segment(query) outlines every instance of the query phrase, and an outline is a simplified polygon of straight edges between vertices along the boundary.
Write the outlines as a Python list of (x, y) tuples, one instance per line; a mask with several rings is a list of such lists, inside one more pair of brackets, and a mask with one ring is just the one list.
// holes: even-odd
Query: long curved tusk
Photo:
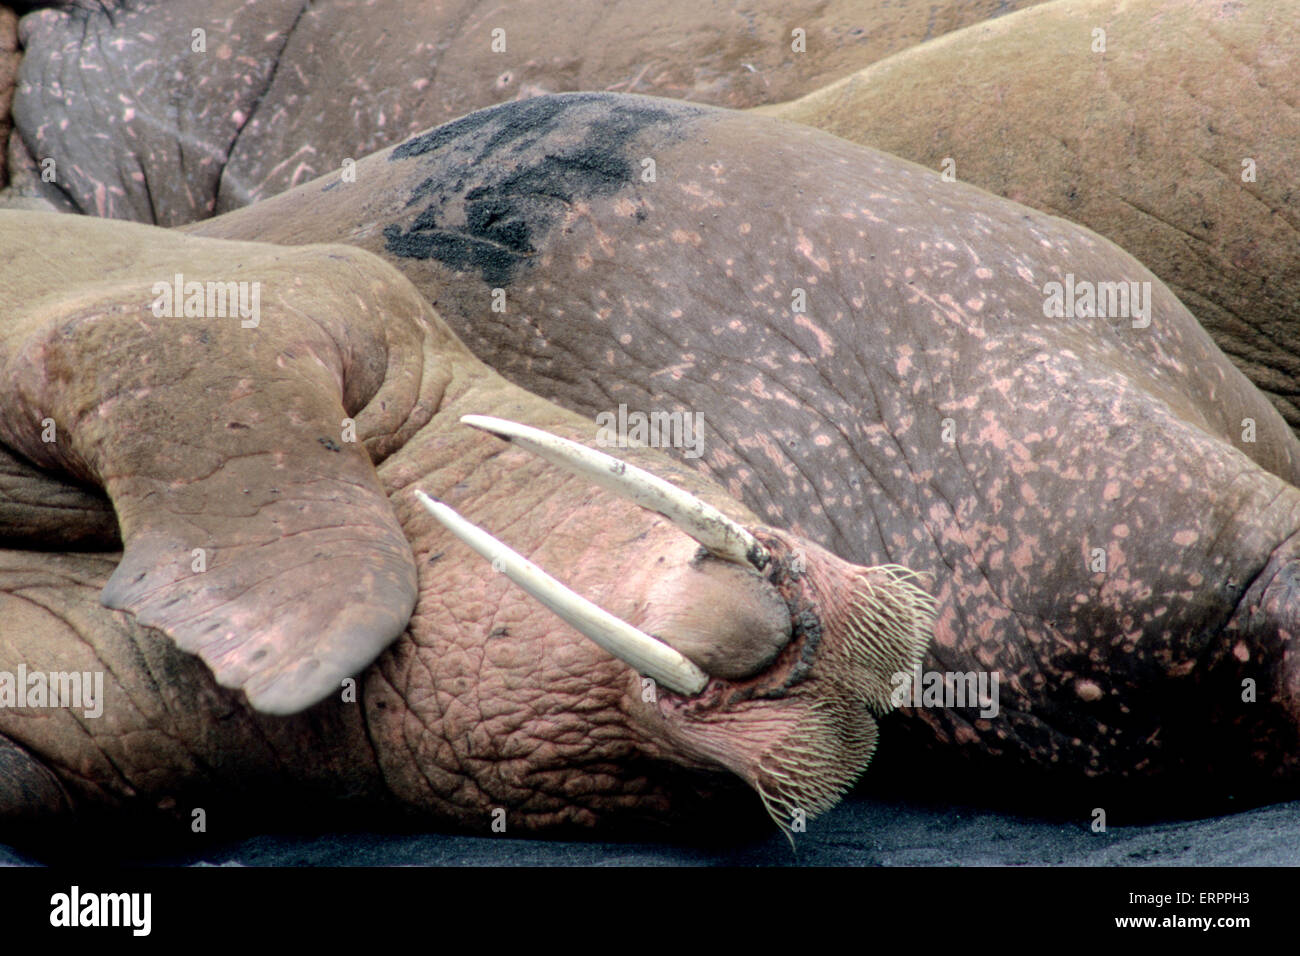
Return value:
[(594, 482), (601, 487), (662, 515), (716, 556), (740, 564), (749, 564), (761, 571), (770, 559), (762, 545), (744, 528), (701, 499), (642, 469), (606, 454), (538, 429), (491, 416), (464, 415), (461, 422), (515, 442), (553, 464)]
[(416, 496), (426, 509), (456, 536), (505, 573), (509, 579), (603, 649), (669, 689), (685, 695), (697, 695), (708, 682), (708, 674), (673, 648), (635, 628), (569, 589), (533, 563), (469, 521), (445, 504), (417, 490)]

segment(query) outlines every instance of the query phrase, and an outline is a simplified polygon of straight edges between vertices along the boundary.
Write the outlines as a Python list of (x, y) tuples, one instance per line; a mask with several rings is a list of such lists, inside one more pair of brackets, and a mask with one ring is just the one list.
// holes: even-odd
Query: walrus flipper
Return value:
[[(291, 713), (317, 703), (372, 660), (406, 627), (416, 599), (415, 560), (352, 418), (385, 386), (385, 343), (330, 327), (331, 317), (347, 316), (362, 326), (359, 310), (343, 310), (322, 292), (281, 278), (265, 263), (258, 269), (268, 285), (256, 326), (233, 318), (159, 316), (150, 306), (149, 282), (99, 284), (17, 315), (0, 330), (0, 441), (40, 468), (104, 488), (115, 510), (125, 554), (101, 595), (104, 605), (127, 611), (203, 659), (225, 687), (244, 689), (254, 708), (271, 713)], [(396, 405), (388, 391), (382, 405)]]

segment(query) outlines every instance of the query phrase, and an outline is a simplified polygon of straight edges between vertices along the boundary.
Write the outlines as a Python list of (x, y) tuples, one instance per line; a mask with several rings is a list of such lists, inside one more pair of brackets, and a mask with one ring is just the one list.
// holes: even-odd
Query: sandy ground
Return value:
[[(1113, 828), (1098, 834), (1085, 825), (1046, 821), (976, 810), (924, 807), (910, 803), (852, 798), (818, 821), (799, 837), (795, 854), (781, 835), (726, 849), (704, 849), (663, 844), (562, 842), (433, 834), (329, 834), (316, 837), (261, 835), (191, 857), (146, 861), (161, 864), (280, 866), (491, 866), (704, 866), (827, 865), (850, 866), (1238, 866), (1300, 866), (1300, 800), (1213, 819)], [(0, 846), (0, 865), (24, 865), (34, 862)]]

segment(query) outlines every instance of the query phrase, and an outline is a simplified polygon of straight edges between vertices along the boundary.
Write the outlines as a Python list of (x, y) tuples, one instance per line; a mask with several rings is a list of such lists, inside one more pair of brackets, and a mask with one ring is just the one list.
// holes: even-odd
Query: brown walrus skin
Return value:
[[(508, 4), (412, 0), (154, 0), (110, 1), (93, 5), (55, 4), (24, 17), (21, 29), (25, 48), (16, 107), (16, 161), (24, 192), (61, 208), (164, 225), (186, 223), (281, 192), (418, 132), (483, 107), (531, 94), (595, 89), (654, 94), (736, 108), (783, 101), (811, 91), (913, 43), (1041, 0), (763, 0), (704, 5), (693, 0), (566, 0), (562, 17), (551, 0), (513, 0)], [(52, 157), (58, 166), (57, 184), (42, 182), (36, 163)], [(204, 28), (204, 52), (194, 51), (194, 29)], [(504, 51), (495, 52), (493, 30), (504, 31)], [(802, 52), (795, 52), (795, 29), (803, 30)]]
[[(793, 102), (761, 108), (762, 112), (805, 123), (939, 170), (950, 159), (956, 177), (1025, 204), (1085, 224), (1132, 253), (1168, 285), (1251, 381), (1267, 394), (1293, 428), (1300, 428), (1300, 174), (1300, 0), (1245, 3), (1220, 0), (1061, 0), (957, 32), (897, 54)], [(1105, 30), (1105, 52), (1094, 51), (1093, 29)]]
[[(346, 246), (282, 247), (189, 238), (154, 227), (74, 216), (0, 212), (0, 299), (0, 442), (0, 676), (71, 671), (103, 675), (98, 711), (5, 703), (0, 709), (0, 840), (76, 834), (192, 840), (195, 812), (202, 809), (208, 834), (228, 837), (288, 815), (298, 823), (443, 826), (483, 833), (645, 828), (681, 835), (751, 826), (761, 805), (785, 828), (832, 806), (870, 760), (893, 672), (913, 667), (930, 636), (931, 602), (900, 570), (854, 568), (810, 542), (766, 526), (716, 487), (643, 447), (617, 453), (699, 495), (751, 529), (770, 556), (761, 569), (715, 558), (665, 519), (459, 422), (464, 413), (497, 415), (590, 443), (594, 425), (507, 383), (471, 355), (409, 283), (373, 256)], [(443, 500), (615, 615), (686, 654), (709, 678), (698, 694), (657, 687), (557, 619), (455, 539), (416, 502), (417, 488)], [(158, 296), (180, 274), (185, 282), (260, 283), (255, 317), (171, 310)], [(22, 550), (36, 529), (41, 550)]]

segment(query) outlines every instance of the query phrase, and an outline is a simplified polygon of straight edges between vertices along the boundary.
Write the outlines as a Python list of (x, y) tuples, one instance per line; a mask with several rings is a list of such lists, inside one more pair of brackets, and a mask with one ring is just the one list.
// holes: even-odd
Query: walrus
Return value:
[[(1277, 411), (1230, 362), (1167, 287), (1138, 261), (1095, 233), (899, 159), (798, 124), (692, 104), (619, 94), (565, 94), (497, 106), (426, 132), (330, 176), (183, 231), (218, 238), (355, 244), (400, 268), (475, 353), (517, 384), (588, 416), (698, 412), (708, 425), (701, 457), (685, 458), (769, 523), (793, 529), (859, 565), (897, 564), (934, 577), (939, 608), (934, 643), (916, 680), (935, 695), (902, 692), (888, 759), (907, 757), (895, 779), (941, 779), (948, 797), (1066, 803), (1109, 793), (1110, 807), (1176, 810), (1294, 790), (1297, 710), (1293, 642), (1300, 445)], [(997, 707), (942, 691), (981, 677), (1000, 679)]]
[[(905, 568), (857, 568), (802, 538), (767, 526), (714, 485), (645, 447), (590, 450), (595, 426), (506, 382), (471, 355), (406, 279), (368, 252), (334, 245), (291, 248), (186, 237), (155, 227), (75, 216), (0, 212), (4, 314), (0, 345), (0, 829), (6, 842), (92, 834), (183, 840), (201, 816), (208, 833), (234, 834), (279, 818), (451, 827), (478, 832), (736, 829), (762, 807), (787, 832), (834, 804), (872, 758), (877, 716), (892, 708), (890, 674), (916, 667), (931, 631), (932, 601)], [(490, 566), (446, 530), (491, 553)], [(527, 559), (563, 579), (545, 582)]]
[[(15, 111), (17, 195), (61, 209), (167, 225), (186, 223), (281, 192), (425, 129), (486, 106), (535, 93), (600, 89), (654, 94), (736, 108), (778, 102), (807, 93), (913, 43), (1042, 0), (748, 0), (740, 4), (704, 5), (688, 0), (667, 0), (650, 6), (636, 0), (567, 0), (562, 18), (546, 0), (521, 0), (493, 7), (472, 1), (432, 5), (424, 0), (141, 0), (98, 4), (54, 3), (22, 19), (24, 55)], [(53, 183), (40, 175), (50, 159), (55, 162)]]
[(1300, 353), (1295, 332), (1300, 306), (1300, 190), (1293, 161), (1300, 152), (1300, 70), (1300, 2), (1240, 3), (1212, 0), (1072, 0), (1041, 5), (918, 45), (792, 102), (759, 111), (795, 120), (950, 173), (1000, 195), (1084, 224), (1124, 247), (1160, 277), (1208, 330), (1218, 345), (1272, 401), (1293, 428), (1300, 427)]

